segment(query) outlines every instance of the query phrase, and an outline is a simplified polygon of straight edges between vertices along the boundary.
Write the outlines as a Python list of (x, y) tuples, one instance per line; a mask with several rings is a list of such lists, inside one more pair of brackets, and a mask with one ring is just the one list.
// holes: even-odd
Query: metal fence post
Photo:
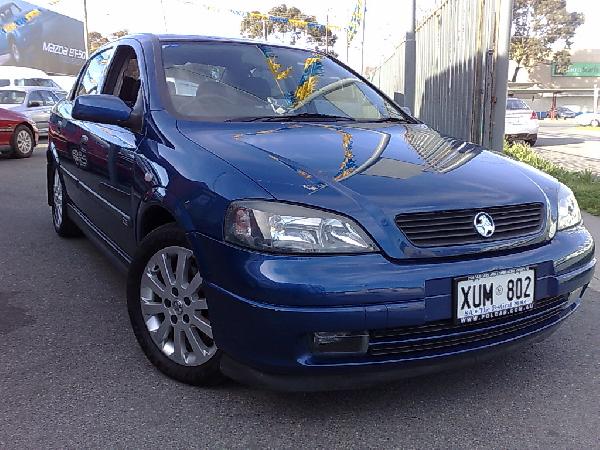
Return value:
[(416, 0), (410, 0), (410, 18), (409, 29), (406, 34), (404, 68), (404, 106), (410, 108), (411, 113), (415, 115), (415, 101), (416, 79), (416, 43), (415, 39), (416, 17)]
[(497, 54), (495, 68), (493, 95), (492, 114), (492, 135), (491, 146), (493, 150), (502, 151), (504, 138), (508, 74), (509, 54), (511, 32), (512, 12), (513, 0), (499, 0), (500, 4), (499, 8)]

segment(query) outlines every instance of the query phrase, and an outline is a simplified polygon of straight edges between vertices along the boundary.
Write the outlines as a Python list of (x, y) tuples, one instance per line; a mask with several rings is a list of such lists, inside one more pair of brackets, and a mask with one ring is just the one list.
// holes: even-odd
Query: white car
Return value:
[(539, 125), (537, 114), (522, 100), (517, 98), (508, 98), (506, 106), (505, 127), (505, 137), (508, 142), (521, 141), (526, 141), (531, 147), (535, 144), (537, 140)]
[(24, 67), (10, 66), (0, 66), (0, 87), (25, 86), (32, 86), (58, 89), (62, 89), (60, 85), (56, 83), (53, 79), (42, 70)]
[(600, 113), (584, 113), (576, 116), (575, 121), (578, 125), (600, 127)]

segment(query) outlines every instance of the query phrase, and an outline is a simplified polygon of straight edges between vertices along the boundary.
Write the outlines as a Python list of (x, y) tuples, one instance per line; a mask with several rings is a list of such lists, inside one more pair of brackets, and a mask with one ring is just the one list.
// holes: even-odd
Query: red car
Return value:
[(26, 158), (31, 156), (34, 148), (37, 144), (39, 133), (35, 123), (30, 119), (19, 113), (0, 108), (0, 154), (5, 154), (9, 153), (18, 158)]

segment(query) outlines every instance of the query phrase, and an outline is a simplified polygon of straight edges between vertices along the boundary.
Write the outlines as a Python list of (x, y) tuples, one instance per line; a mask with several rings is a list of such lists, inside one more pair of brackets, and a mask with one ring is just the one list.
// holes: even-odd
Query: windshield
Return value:
[(34, 86), (41, 87), (60, 88), (60, 86), (51, 79), (43, 78), (24, 78), (20, 79), (15, 79), (15, 86)]
[(411, 120), (396, 107), (353, 74), (326, 56), (304, 50), (277, 47), (261, 44), (206, 42), (166, 43), (162, 48), (165, 80), (173, 108), (179, 114), (193, 119), (206, 120), (242, 120), (290, 118), (361, 120)]
[(21, 104), (25, 101), (26, 93), (22, 91), (12, 90), (2, 90), (0, 93), (0, 104)]

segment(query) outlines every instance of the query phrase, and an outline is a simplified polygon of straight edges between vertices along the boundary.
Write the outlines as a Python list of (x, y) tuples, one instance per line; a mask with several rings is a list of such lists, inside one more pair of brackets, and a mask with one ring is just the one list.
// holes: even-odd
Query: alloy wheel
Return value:
[(198, 270), (192, 251), (184, 247), (170, 246), (160, 250), (151, 257), (146, 265), (141, 279), (140, 292), (141, 311), (145, 325), (153, 341), (164, 354), (176, 363), (186, 366), (196, 366), (206, 363), (218, 351), (213, 339), (211, 323), (209, 319), (207, 301), (202, 289), (203, 280)]
[(30, 152), (32, 148), (33, 144), (31, 136), (29, 132), (24, 129), (22, 129), (18, 132), (16, 142), (18, 151), (22, 154), (26, 154)]
[(54, 206), (53, 211), (53, 218), (55, 226), (58, 228), (61, 226), (62, 222), (63, 200), (63, 194), (62, 185), (59, 176), (58, 170), (55, 170), (54, 174), (53, 191), (53, 202)]

